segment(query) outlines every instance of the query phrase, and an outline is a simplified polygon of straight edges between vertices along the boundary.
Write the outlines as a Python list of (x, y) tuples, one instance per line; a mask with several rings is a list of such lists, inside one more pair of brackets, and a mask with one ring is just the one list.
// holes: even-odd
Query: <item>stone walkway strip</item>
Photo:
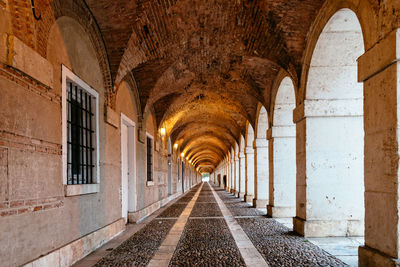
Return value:
[(246, 266), (258, 266), (256, 267), (268, 266), (264, 259), (255, 247), (241, 227), (237, 222), (231, 213), (216, 192), (212, 186), (210, 186), (219, 207), (231, 232), (234, 239), (245, 262)]
[(174, 225), (166, 237), (147, 266), (150, 267), (157, 267), (168, 266), (176, 248), (184, 229), (192, 210), (203, 187), (203, 182), (198, 190), (179, 217)]

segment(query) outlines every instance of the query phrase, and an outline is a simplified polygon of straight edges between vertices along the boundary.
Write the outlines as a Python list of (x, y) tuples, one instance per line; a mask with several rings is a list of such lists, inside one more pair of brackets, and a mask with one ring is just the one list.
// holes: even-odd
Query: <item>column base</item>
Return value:
[(235, 192), (235, 190), (234, 189), (230, 189), (230, 193), (234, 194)]
[(244, 199), (245, 193), (239, 192), (238, 196), (240, 199)]
[(266, 208), (266, 207), (268, 200), (262, 199), (253, 199), (253, 207), (256, 208)]
[(252, 203), (254, 196), (252, 195), (244, 195), (244, 198), (245, 202), (249, 203), (253, 204)]
[(352, 236), (364, 236), (364, 224), (363, 220), (326, 220), (305, 220), (298, 217), (293, 217), (293, 230), (303, 236), (308, 237), (329, 237)]
[(267, 205), (267, 215), (272, 217), (275, 218), (290, 218), (295, 217), (296, 212), (296, 208), (294, 207), (287, 207), (279, 206)]
[(389, 256), (380, 252), (376, 249), (370, 248), (367, 246), (360, 246), (358, 250), (359, 256), (358, 255), (359, 266), (362, 267), (376, 267), (385, 266), (392, 267), (399, 266), (400, 264), (400, 260)]

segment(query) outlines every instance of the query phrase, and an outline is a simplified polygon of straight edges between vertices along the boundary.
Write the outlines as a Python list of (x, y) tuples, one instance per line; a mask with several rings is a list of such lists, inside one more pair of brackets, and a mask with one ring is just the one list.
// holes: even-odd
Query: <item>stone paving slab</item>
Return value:
[(95, 264), (96, 267), (127, 266), (147, 266), (147, 265), (168, 233), (171, 228), (175, 224), (176, 220), (153, 220), (130, 238), (124, 242), (110, 253)]
[(169, 266), (246, 266), (242, 258), (228, 227), (223, 218), (218, 219), (189, 220), (186, 226), (183, 234), (179, 242), (176, 250), (172, 258)]

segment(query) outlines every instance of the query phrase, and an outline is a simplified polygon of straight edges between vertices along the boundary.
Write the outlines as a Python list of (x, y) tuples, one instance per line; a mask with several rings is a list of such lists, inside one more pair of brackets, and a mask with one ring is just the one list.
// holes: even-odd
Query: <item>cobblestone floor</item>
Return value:
[(188, 221), (183, 234), (173, 256), (169, 266), (245, 266), (244, 262), (232, 236), (223, 218), (218, 218), (214, 219), (192, 219)]
[[(169, 266), (246, 266), (230, 229), (220, 210), (210, 186), (206, 183), (204, 184), (192, 209), (183, 231), (176, 246), (170, 251)], [(297, 235), (280, 223), (265, 216), (265, 212), (254, 208), (223, 190), (214, 187), (214, 189), (236, 220), (260, 254), (270, 266), (346, 266), (346, 264), (310, 242), (306, 239)], [(106, 256), (101, 259), (95, 266), (146, 266), (153, 257), (172, 227), (187, 205), (197, 192), (197, 186), (184, 196), (168, 207), (154, 219)]]
[(115, 249), (109, 254), (99, 261), (94, 267), (127, 266), (146, 266), (151, 259), (161, 243), (164, 239), (175, 222), (175, 220), (161, 220), (155, 219), (138, 232)]

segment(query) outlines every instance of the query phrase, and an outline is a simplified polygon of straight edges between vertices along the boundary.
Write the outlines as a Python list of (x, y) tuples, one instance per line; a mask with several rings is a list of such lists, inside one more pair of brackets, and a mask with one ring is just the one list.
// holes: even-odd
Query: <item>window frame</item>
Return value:
[[(153, 135), (149, 134), (151, 133), (146, 132), (146, 169), (146, 177), (145, 175), (146, 181), (146, 185), (149, 186), (153, 186), (154, 184), (154, 158), (155, 144)], [(152, 171), (151, 181), (149, 181), (147, 177), (148, 173), (148, 159), (147, 155), (148, 153), (147, 138), (150, 138), (152, 141), (152, 150), (151, 155), (152, 163), (151, 167)]]
[[(65, 196), (72, 196), (95, 193), (99, 192), (100, 188), (100, 180), (99, 157), (100, 156), (99, 149), (99, 93), (91, 87), (64, 65), (63, 64), (61, 72), (62, 74), (62, 181), (65, 191)], [(75, 185), (68, 184), (67, 163), (68, 148), (67, 143), (68, 134), (67, 111), (67, 81), (70, 81), (76, 84), (95, 98), (95, 107), (94, 111), (95, 123), (95, 152), (94, 154), (96, 158), (94, 161), (95, 166), (94, 169), (95, 173), (91, 184), (73, 184)]]

